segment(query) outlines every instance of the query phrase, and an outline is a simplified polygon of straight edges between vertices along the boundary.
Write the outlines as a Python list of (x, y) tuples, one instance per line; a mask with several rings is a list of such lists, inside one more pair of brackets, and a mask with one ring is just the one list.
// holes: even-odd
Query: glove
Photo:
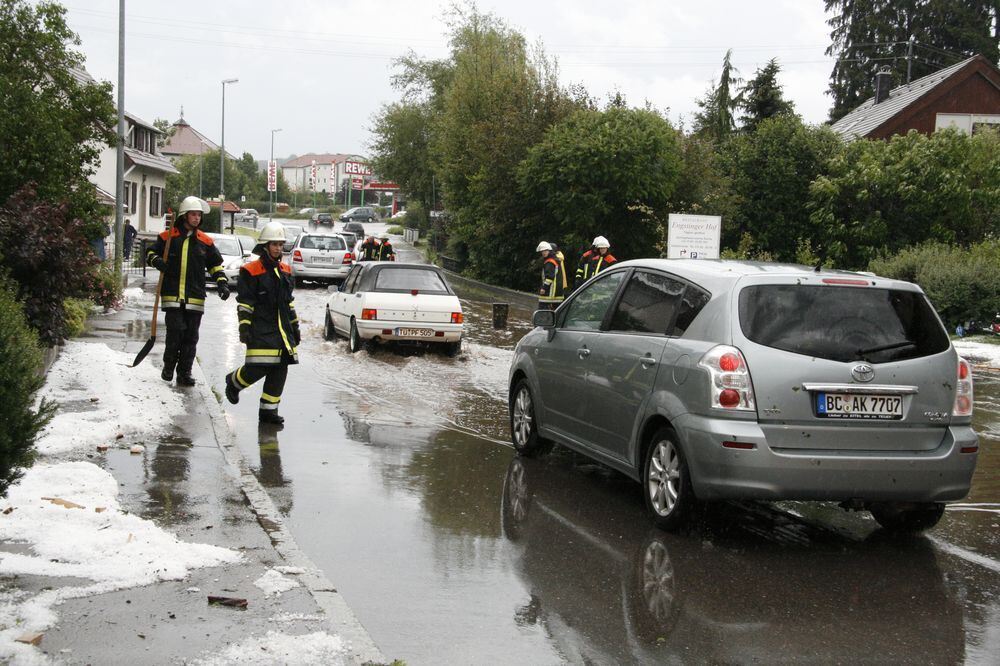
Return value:
[(251, 334), (249, 325), (244, 324), (239, 327), (239, 339), (241, 343), (245, 345), (249, 345), (251, 338)]
[(296, 325), (293, 330), (294, 342), (297, 347), (301, 342), (301, 334), (298, 325)]
[(162, 257), (157, 255), (158, 256), (154, 256), (150, 263), (153, 267), (160, 271), (165, 271), (166, 265)]
[(218, 283), (218, 294), (221, 300), (225, 301), (229, 298), (230, 294), (230, 290), (227, 281), (223, 280)]

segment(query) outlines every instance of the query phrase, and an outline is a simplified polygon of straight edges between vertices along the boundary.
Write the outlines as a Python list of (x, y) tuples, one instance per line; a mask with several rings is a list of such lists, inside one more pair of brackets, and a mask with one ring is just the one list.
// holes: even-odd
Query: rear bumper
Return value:
[[(376, 339), (380, 342), (398, 342), (431, 344), (438, 343), (456, 342), (462, 338), (463, 325), (447, 323), (412, 322), (384, 321), (356, 320), (359, 334), (362, 339)], [(427, 336), (401, 336), (394, 333), (400, 328), (429, 329), (434, 331), (435, 335)], [(393, 331), (388, 334), (384, 331)]]
[[(687, 414), (672, 423), (680, 435), (691, 470), (695, 494), (702, 499), (743, 498), (753, 499), (842, 500), (934, 502), (958, 500), (968, 495), (978, 453), (961, 453), (961, 448), (977, 445), (978, 438), (970, 426), (949, 426), (941, 445), (933, 451), (891, 451), (772, 449), (758, 423), (717, 419)], [(748, 442), (755, 445), (753, 449), (743, 450), (722, 447), (724, 441)]]
[(346, 276), (353, 264), (310, 265), (306, 265), (292, 262), (292, 276), (308, 279), (318, 279), (341, 280)]

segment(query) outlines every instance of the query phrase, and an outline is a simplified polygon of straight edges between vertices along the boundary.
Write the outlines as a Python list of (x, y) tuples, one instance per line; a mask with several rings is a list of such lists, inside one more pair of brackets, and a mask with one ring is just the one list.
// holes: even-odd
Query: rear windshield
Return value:
[(883, 289), (792, 285), (760, 285), (743, 288), (739, 298), (739, 320), (744, 335), (753, 342), (785, 351), (837, 361), (865, 360), (876, 363), (929, 356), (949, 349), (949, 338), (923, 294), (911, 291)]
[(417, 268), (393, 268), (380, 270), (376, 277), (374, 291), (410, 291), (415, 289), (423, 293), (436, 293), (440, 294), (449, 293), (448, 288), (441, 276), (436, 271)]
[(308, 235), (303, 237), (299, 247), (302, 249), (339, 250), (345, 250), (345, 245), (343, 239), (338, 236), (326, 236)]
[(232, 256), (242, 256), (242, 248), (235, 238), (217, 238), (213, 240), (221, 255)]

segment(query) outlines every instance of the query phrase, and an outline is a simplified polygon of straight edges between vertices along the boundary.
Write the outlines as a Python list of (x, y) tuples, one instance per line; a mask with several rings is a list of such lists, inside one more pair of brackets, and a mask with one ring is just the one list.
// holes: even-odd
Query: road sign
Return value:
[(272, 160), (268, 162), (267, 185), (267, 192), (276, 192), (277, 177), (277, 162)]
[(720, 251), (721, 216), (712, 216), (677, 214), (668, 214), (668, 247), (667, 258), (718, 259)]

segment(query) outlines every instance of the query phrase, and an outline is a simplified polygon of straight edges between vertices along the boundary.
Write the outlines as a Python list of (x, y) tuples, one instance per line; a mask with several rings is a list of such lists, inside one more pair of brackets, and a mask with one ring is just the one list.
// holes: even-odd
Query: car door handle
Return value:
[(588, 357), (591, 353), (590, 349), (584, 348), (579, 348), (581, 349), (577, 349), (577, 351), (578, 357), (582, 359)]
[(640, 358), (640, 362), (644, 368), (648, 368), (653, 366), (658, 362), (654, 358), (647, 356)]

